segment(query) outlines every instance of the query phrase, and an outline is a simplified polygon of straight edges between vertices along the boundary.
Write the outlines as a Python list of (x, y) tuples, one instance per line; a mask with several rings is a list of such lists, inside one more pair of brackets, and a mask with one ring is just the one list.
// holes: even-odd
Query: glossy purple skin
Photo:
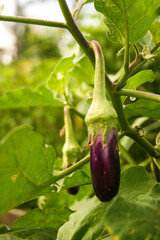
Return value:
[(120, 166), (118, 148), (118, 144), (115, 130), (112, 127), (112, 129), (108, 135), (107, 139), (107, 143), (103, 148), (103, 144), (101, 134), (97, 135), (96, 139), (94, 143), (91, 147), (91, 171), (93, 187), (96, 195), (102, 202), (109, 201), (115, 196), (118, 192), (120, 181)]

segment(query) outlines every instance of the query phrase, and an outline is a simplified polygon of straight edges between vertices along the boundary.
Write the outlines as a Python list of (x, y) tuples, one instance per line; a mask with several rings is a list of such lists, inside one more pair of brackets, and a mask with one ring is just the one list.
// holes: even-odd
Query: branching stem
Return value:
[(160, 95), (146, 92), (135, 90), (123, 89), (119, 91), (118, 90), (118, 94), (124, 96), (129, 96), (137, 98), (140, 98), (153, 101), (160, 102)]
[[(114, 89), (117, 90), (121, 90), (124, 86), (128, 78), (134, 75), (142, 65), (143, 65), (149, 60), (143, 59), (143, 57), (142, 56), (138, 54), (136, 57), (136, 58), (131, 65), (130, 65), (128, 74), (127, 75), (125, 71), (124, 73), (120, 79), (115, 85)], [(152, 55), (160, 46), (160, 42), (158, 43), (154, 46), (150, 52)]]
[[(94, 54), (92, 49), (89, 45), (89, 43), (83, 35), (76, 23), (71, 13), (65, 0), (58, 0), (59, 4), (68, 27), (68, 29), (74, 38), (83, 50), (84, 51), (86, 55), (89, 59), (93, 66), (95, 66), (95, 61)], [(105, 76), (106, 81), (106, 85), (108, 85), (111, 89), (115, 86), (109, 78), (107, 74)]]
[(52, 21), (39, 19), (35, 19), (26, 17), (16, 16), (10, 16), (0, 15), (0, 21), (13, 22), (19, 23), (30, 24), (42, 26), (52, 27), (63, 28), (68, 29), (68, 27), (65, 23)]
[(62, 171), (57, 174), (53, 175), (53, 178), (52, 178), (48, 181), (42, 186), (41, 187), (43, 188), (48, 187), (52, 184), (56, 183), (59, 180), (70, 174), (74, 172), (89, 162), (90, 158), (90, 155), (85, 156), (83, 159), (82, 159), (70, 167)]

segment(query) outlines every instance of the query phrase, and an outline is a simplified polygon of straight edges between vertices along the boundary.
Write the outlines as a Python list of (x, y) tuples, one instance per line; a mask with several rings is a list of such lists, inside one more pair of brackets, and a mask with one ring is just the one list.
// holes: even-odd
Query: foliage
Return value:
[[(0, 216), (14, 208), (27, 208), (26, 214), (18, 218), (13, 226), (9, 227), (2, 224), (0, 228), (0, 240), (18, 239), (49, 240), (81, 240), (115, 239), (124, 240), (160, 240), (160, 187), (159, 178), (160, 160), (159, 137), (155, 140), (160, 130), (159, 92), (160, 86), (160, 72), (159, 68), (160, 52), (159, 12), (160, 4), (159, 0), (119, 1), (113, 0), (73, 1), (75, 11), (72, 17), (66, 1), (58, 0), (61, 9), (65, 19), (65, 23), (41, 20), (34, 20), (34, 24), (62, 28), (58, 29), (44, 30), (42, 34), (27, 25), (19, 39), (16, 59), (7, 65), (0, 63), (1, 68), (0, 89), (0, 183), (1, 200), (0, 205)], [(94, 82), (94, 54), (89, 44), (93, 39), (99, 42), (103, 51), (106, 64), (106, 95), (115, 110), (118, 117), (118, 129), (120, 162), (122, 171), (119, 191), (112, 201), (101, 203), (94, 194), (90, 170), (88, 148), (91, 142), (88, 144), (87, 128), (84, 119), (92, 101)], [(65, 135), (63, 107), (69, 106), (75, 137), (82, 150), (76, 163), (63, 170), (63, 155), (62, 151)], [(27, 23), (32, 23), (33, 19), (0, 15), (0, 20)], [(78, 195), (69, 195), (66, 189), (80, 186)], [(88, 15), (82, 10), (88, 7), (93, 7), (93, 14)], [(72, 35), (76, 41), (65, 42), (65, 39), (69, 39), (67, 34)], [(88, 17), (91, 21), (89, 25), (84, 22)], [(28, 205), (34, 201), (34, 206)]]

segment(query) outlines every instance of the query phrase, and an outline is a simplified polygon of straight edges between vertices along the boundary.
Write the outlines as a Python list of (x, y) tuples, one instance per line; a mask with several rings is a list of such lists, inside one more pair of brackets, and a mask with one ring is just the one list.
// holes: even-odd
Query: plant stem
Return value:
[(68, 29), (72, 35), (84, 51), (89, 58), (93, 62), (94, 57), (93, 53), (89, 47), (89, 43), (85, 38), (81, 32), (74, 19), (72, 16), (72, 15), (65, 0), (58, 0), (61, 10), (66, 21), (66, 23), (68, 27)]
[(127, 75), (129, 71), (129, 44), (128, 33), (126, 34), (125, 45), (124, 60), (124, 66), (125, 74)]
[[(131, 64), (130, 68), (130, 72), (128, 76), (129, 77), (130, 77), (136, 73), (140, 67), (146, 63), (147, 62), (149, 61), (147, 59), (143, 59), (143, 58), (140, 54), (138, 59), (137, 57), (137, 62), (136, 60), (134, 64)], [(160, 42), (158, 43), (151, 49), (150, 53), (153, 54), (160, 46)]]
[[(128, 78), (134, 75), (142, 65), (143, 65), (148, 61), (147, 59), (143, 59), (144, 58), (140, 55), (141, 54), (137, 55), (135, 60), (132, 63), (129, 68), (129, 71), (127, 75), (125, 71), (124, 73), (118, 82), (115, 84), (114, 89), (119, 90), (124, 86)], [(158, 43), (154, 46), (150, 52), (152, 55), (160, 46), (160, 42)]]
[(117, 89), (121, 88), (121, 86), (125, 85), (129, 71), (129, 40), (128, 25), (127, 16), (124, 4), (124, 1), (122, 1), (123, 7), (124, 22), (125, 26), (125, 42), (124, 57), (124, 74), (123, 78), (120, 79), (118, 83), (118, 88), (115, 89)]
[(133, 45), (136, 55), (136, 60), (138, 58), (139, 54), (139, 50), (136, 44)]
[(152, 156), (156, 158), (159, 157), (160, 157), (160, 151), (157, 149), (151, 144), (143, 137), (139, 135), (136, 129), (134, 129), (130, 128), (130, 130), (126, 132), (126, 135), (130, 137), (134, 140), (141, 146), (142, 146), (144, 150)]
[(124, 96), (130, 96), (138, 98), (140, 98), (153, 101), (160, 102), (160, 95), (146, 92), (135, 90), (123, 89), (119, 91), (118, 90), (118, 94)]
[(160, 156), (160, 152), (151, 144), (143, 137), (141, 137), (136, 129), (131, 128), (131, 127), (128, 121), (124, 112), (120, 96), (115, 92), (113, 92), (111, 96), (112, 100), (112, 103), (117, 113), (118, 119), (119, 124), (121, 129), (125, 134), (127, 136), (131, 138), (135, 141), (149, 154), (154, 157), (158, 157)]
[(124, 147), (123, 145), (119, 143), (118, 145), (120, 152), (127, 162), (132, 166), (136, 165), (136, 163), (125, 148)]
[(116, 92), (113, 92), (111, 95), (112, 105), (113, 103), (114, 109), (115, 109), (117, 113), (118, 119), (119, 124), (122, 131), (126, 131), (126, 130), (130, 129), (130, 126), (128, 121), (124, 112), (122, 103), (121, 98)]
[(72, 111), (81, 118), (84, 119), (85, 117), (85, 115), (77, 110), (75, 107), (71, 106), (70, 107), (71, 112)]
[[(86, 55), (89, 59), (93, 66), (95, 66), (95, 61), (94, 54), (92, 49), (89, 45), (89, 43), (83, 35), (76, 23), (71, 13), (65, 0), (58, 0), (59, 4), (68, 27), (68, 29), (74, 38), (83, 50), (84, 51)], [(115, 86), (109, 78), (107, 74), (105, 75), (106, 83), (106, 87), (108, 84), (108, 88), (112, 88), (111, 89)]]
[(78, 162), (73, 165), (70, 167), (62, 171), (57, 174), (53, 175), (53, 177), (40, 187), (43, 188), (48, 187), (52, 184), (53, 184), (59, 180), (72, 173), (80, 168), (84, 165), (88, 163), (90, 159), (90, 154), (89, 154), (86, 156)]
[(0, 15), (0, 21), (13, 22), (21, 23), (30, 24), (43, 26), (52, 27), (63, 28), (68, 29), (68, 27), (65, 23), (52, 21), (45, 20), (39, 19), (35, 19), (26, 17), (16, 16), (10, 16)]
[(77, 19), (77, 17), (83, 5), (84, 1), (85, 0), (78, 0), (78, 2), (75, 7), (73, 11), (72, 17), (73, 15), (74, 19)]

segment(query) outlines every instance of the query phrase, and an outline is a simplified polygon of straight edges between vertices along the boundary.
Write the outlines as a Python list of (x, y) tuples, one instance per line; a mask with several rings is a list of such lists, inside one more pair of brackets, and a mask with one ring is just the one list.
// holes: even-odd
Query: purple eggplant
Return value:
[(91, 147), (91, 171), (93, 187), (96, 195), (102, 202), (109, 201), (115, 196), (118, 192), (120, 181), (120, 166), (118, 149), (118, 145), (116, 133), (114, 129), (112, 128), (108, 135), (106, 145), (104, 146), (101, 135), (99, 134), (97, 135), (95, 140), (92, 146)]

